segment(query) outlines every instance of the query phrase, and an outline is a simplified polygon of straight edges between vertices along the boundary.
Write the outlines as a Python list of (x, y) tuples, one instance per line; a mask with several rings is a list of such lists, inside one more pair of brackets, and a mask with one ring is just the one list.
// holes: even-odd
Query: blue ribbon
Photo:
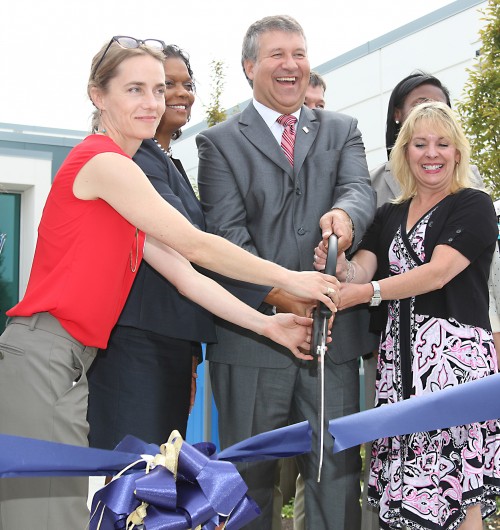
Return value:
[[(132, 463), (142, 458), (140, 452), (125, 452), (118, 450), (112, 451), (76, 446), (9, 435), (0, 434), (0, 477), (45, 476), (107, 476), (114, 475)], [(145, 461), (138, 465), (145, 468)]]
[(250, 462), (262, 460), (269, 460), (294, 456), (310, 452), (311, 448), (312, 431), (308, 421), (303, 422), (260, 434), (238, 443), (220, 452), (217, 458), (235, 462)]
[(424, 432), (500, 418), (500, 374), (495, 374), (480, 379), (392, 404), (383, 406), (329, 421), (329, 431), (334, 439), (334, 454), (354, 446), (377, 439), (420, 432)]
[[(226, 530), (237, 530), (255, 518), (259, 512), (257, 505), (246, 494), (247, 488), (231, 462), (247, 462), (287, 457), (311, 451), (311, 429), (307, 421), (280, 429), (255, 436), (226, 449), (216, 456), (214, 444), (202, 443), (191, 446), (184, 441), (178, 458), (177, 479), (164, 467), (158, 466), (146, 474), (146, 459), (141, 455), (155, 455), (160, 451), (158, 446), (145, 443), (135, 437), (127, 437), (112, 451), (80, 447), (7, 435), (0, 435), (0, 477), (64, 475), (113, 475), (134, 463), (127, 473), (114, 480), (94, 496), (90, 530), (96, 530), (100, 520), (101, 530), (125, 530), (127, 517), (144, 502), (148, 503), (144, 520), (147, 530), (194, 528), (199, 525), (205, 530), (214, 530), (220, 522), (226, 520)], [(428, 431), (500, 418), (500, 373), (482, 379), (330, 421), (328, 430), (334, 438), (334, 453), (375, 439)]]

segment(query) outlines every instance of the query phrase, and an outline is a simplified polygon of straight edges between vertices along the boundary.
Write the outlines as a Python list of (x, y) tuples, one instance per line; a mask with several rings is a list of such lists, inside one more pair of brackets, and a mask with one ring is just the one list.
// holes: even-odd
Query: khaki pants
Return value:
[[(29, 317), (13, 317), (0, 338), (0, 432), (3, 433), (76, 445), (87, 446), (88, 425), (86, 419), (88, 395), (86, 372), (95, 357), (96, 348), (86, 347), (71, 337), (49, 313), (42, 313)], [(88, 522), (87, 495), (88, 477), (39, 477), (33, 478), (0, 478), (0, 530), (83, 530)]]

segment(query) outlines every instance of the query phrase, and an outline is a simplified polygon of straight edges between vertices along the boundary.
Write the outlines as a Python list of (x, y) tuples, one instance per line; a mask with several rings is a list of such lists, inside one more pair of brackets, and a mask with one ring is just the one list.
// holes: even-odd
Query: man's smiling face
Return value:
[(253, 92), (255, 99), (264, 105), (283, 114), (290, 114), (299, 109), (303, 103), (309, 81), (310, 69), (305, 40), (301, 34), (281, 31), (269, 31), (260, 35), (258, 56), (255, 62), (248, 60), (244, 64), (247, 77), (253, 81)]

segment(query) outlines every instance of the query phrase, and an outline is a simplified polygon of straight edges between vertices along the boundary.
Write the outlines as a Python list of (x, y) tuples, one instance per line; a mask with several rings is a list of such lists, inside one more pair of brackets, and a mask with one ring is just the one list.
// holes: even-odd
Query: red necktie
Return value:
[(297, 117), (290, 115), (281, 115), (277, 120), (284, 128), (281, 140), (281, 147), (293, 168), (294, 153), (295, 133), (295, 124), (297, 121)]

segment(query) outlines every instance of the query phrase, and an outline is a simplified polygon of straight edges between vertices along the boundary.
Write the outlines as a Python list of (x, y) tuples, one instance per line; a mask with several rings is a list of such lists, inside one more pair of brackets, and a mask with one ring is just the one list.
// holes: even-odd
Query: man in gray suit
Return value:
[[(242, 64), (253, 91), (253, 100), (243, 112), (197, 136), (199, 163), (198, 183), (208, 229), (262, 257), (296, 270), (312, 270), (314, 248), (321, 236), (320, 219), (324, 231), (331, 230), (339, 235), (339, 250), (354, 248), (374, 216), (375, 200), (369, 177), (361, 135), (353, 118), (333, 112), (311, 110), (303, 106), (310, 70), (303, 30), (295, 20), (286, 16), (265, 17), (251, 25), (243, 41)], [(217, 329), (218, 343), (208, 348), (210, 372), (219, 418), (220, 444), (225, 447), (257, 434), (305, 420), (316, 424), (318, 379), (310, 363), (296, 360), (283, 349), (256, 335), (220, 321)], [(317, 483), (318, 455), (316, 450), (297, 459), (305, 481), (306, 529), (311, 530), (356, 530), (360, 524), (359, 489), (360, 460), (358, 447), (333, 456), (331, 436), (327, 435), (321, 483)], [(357, 412), (359, 405), (358, 356), (371, 348), (356, 341), (368, 324), (357, 319), (353, 312), (343, 312), (334, 322), (331, 343), (325, 363), (326, 395), (325, 415), (330, 419)], [(247, 528), (266, 530), (271, 528), (273, 491), (276, 461), (240, 465), (239, 470), (263, 513)], [(299, 314), (310, 314), (313, 301), (294, 299), (272, 288), (260, 309), (267, 312), (289, 310)], [(277, 120), (282, 114), (297, 117), (292, 164), (280, 146), (284, 128)], [(313, 434), (313, 449), (317, 445)]]

